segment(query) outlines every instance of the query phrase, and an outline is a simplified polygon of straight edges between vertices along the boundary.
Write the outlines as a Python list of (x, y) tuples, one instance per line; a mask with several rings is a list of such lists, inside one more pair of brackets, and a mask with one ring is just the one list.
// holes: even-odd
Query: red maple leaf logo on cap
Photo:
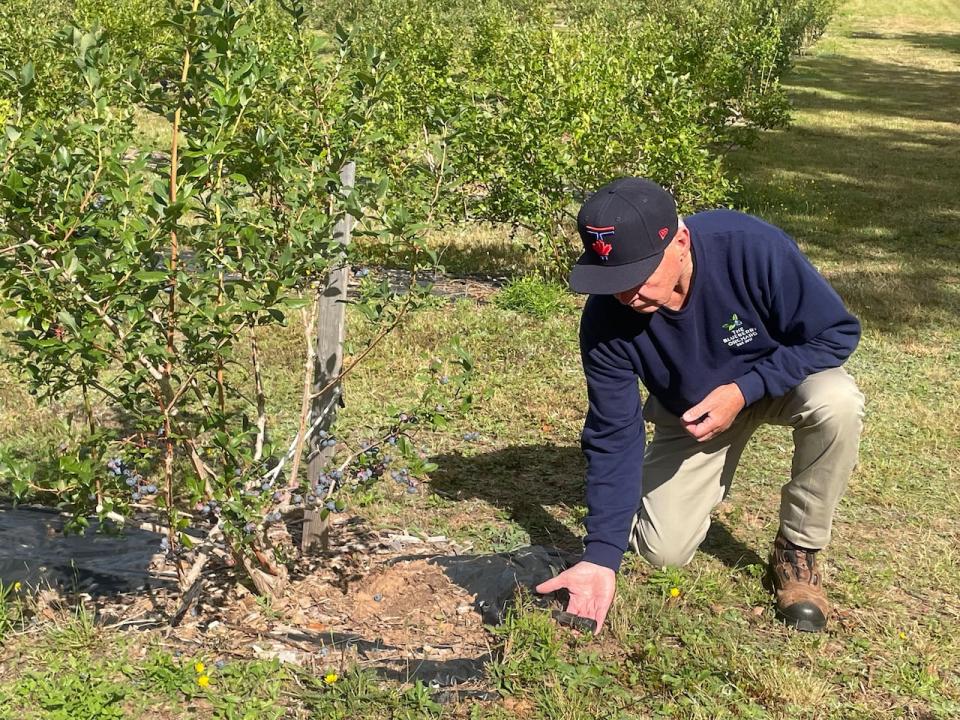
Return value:
[(670, 230), (666, 227), (662, 227), (658, 232), (658, 234), (661, 240), (662, 240), (666, 237)]
[(596, 253), (601, 256), (601, 259), (606, 260), (612, 250), (612, 245), (601, 239), (597, 239), (591, 246)]
[(590, 247), (599, 255), (602, 260), (606, 261), (612, 249), (612, 244), (607, 242), (607, 238), (612, 239), (615, 231), (615, 226), (597, 227), (585, 225), (586, 232), (594, 236), (595, 240)]

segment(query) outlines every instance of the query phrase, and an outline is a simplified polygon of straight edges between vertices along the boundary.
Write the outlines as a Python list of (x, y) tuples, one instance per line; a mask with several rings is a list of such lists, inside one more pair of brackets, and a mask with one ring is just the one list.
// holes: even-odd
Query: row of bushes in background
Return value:
[(835, 0), (570, 0), (548, 4), (530, 0), (358, 0), (334, 3), (320, 22), (328, 25), (332, 17), (353, 24), (397, 65), (385, 80), (386, 101), (377, 108), (376, 120), (384, 138), (368, 161), (388, 167), (397, 183), (404, 184), (411, 138), (426, 136), (444, 144), (451, 183), (448, 219), (467, 217), (526, 226), (538, 238), (539, 267), (561, 275), (579, 244), (571, 239), (570, 210), (585, 193), (615, 176), (633, 174), (653, 177), (674, 191), (685, 211), (717, 204), (726, 197), (731, 185), (720, 161), (727, 148), (749, 142), (758, 130), (775, 127), (787, 121), (788, 101), (779, 81), (797, 50), (822, 32)]
[[(549, 5), (531, 0), (318, 0), (297, 5), (319, 34), (333, 35), (337, 22), (351, 27), (356, 42), (381, 50), (390, 65), (372, 118), (379, 138), (358, 151), (358, 162), (383, 168), (403, 194), (440, 197), (434, 224), (472, 218), (527, 227), (537, 239), (537, 265), (546, 272), (562, 273), (577, 247), (568, 213), (582, 195), (616, 175), (635, 174), (653, 177), (674, 191), (685, 211), (722, 203), (732, 186), (721, 162), (726, 149), (750, 142), (757, 131), (784, 124), (789, 106), (779, 81), (798, 50), (821, 34), (838, 0), (564, 0)], [(57, 67), (40, 67), (51, 53), (41, 41), (66, 20), (102, 23), (118, 54), (136, 58), (139, 70), (146, 78), (174, 80), (178, 58), (168, 52), (175, 39), (163, 24), (167, 0), (8, 0), (0, 11), (0, 21), (12, 30), (0, 54), (6, 68), (39, 55), (38, 68), (49, 103), (62, 103)], [(287, 14), (277, 0), (254, 1), (256, 40), (270, 53), (291, 57)], [(442, 187), (422, 184), (424, 161), (443, 176)]]

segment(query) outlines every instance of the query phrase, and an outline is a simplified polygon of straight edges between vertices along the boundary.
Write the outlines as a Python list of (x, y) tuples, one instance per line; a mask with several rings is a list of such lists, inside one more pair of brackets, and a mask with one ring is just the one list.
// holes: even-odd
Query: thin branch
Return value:
[(252, 361), (253, 365), (257, 411), (257, 434), (253, 461), (258, 462), (262, 457), (264, 444), (266, 439), (266, 402), (262, 379), (261, 365), (255, 327), (251, 327)]
[[(306, 430), (303, 435), (304, 439), (310, 438), (339, 400), (340, 396), (340, 392), (334, 392), (327, 406), (316, 416), (311, 424)], [(297, 443), (300, 437), (299, 432), (291, 442), (288, 450), (277, 465), (262, 477), (262, 481), (273, 481), (280, 473), (286, 461), (293, 457)]]
[(304, 308), (304, 332), (307, 348), (305, 361), (300, 421), (288, 485), (292, 487), (296, 485), (305, 437), (305, 430), (310, 414), (312, 397), (311, 392), (316, 344), (315, 332), (318, 312), (318, 304), (314, 298), (309, 311)]

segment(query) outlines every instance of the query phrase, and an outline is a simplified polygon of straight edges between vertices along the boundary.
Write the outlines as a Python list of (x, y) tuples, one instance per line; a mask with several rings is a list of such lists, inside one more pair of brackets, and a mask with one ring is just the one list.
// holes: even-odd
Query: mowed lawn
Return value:
[[(763, 428), (745, 453), (729, 499), (718, 509), (707, 543), (688, 568), (659, 571), (628, 555), (607, 628), (600, 638), (575, 637), (535, 610), (523, 610), (490, 643), (503, 645), (503, 658), (489, 668), (502, 700), (434, 706), (418, 693), (370, 682), (339, 667), (340, 683), (315, 687), (279, 665), (233, 660), (205, 692), (192, 687), (191, 660), (167, 655), (157, 635), (99, 631), (83, 621), (22, 636), (9, 634), (0, 661), (0, 717), (132, 717), (162, 705), (164, 718), (211, 717), (742, 718), (960, 718), (960, 223), (960, 3), (928, 0), (850, 0), (821, 40), (786, 78), (795, 107), (794, 124), (729, 159), (742, 185), (735, 204), (790, 231), (863, 322), (863, 341), (848, 365), (868, 399), (860, 462), (836, 517), (833, 543), (823, 554), (825, 584), (837, 610), (825, 635), (797, 634), (778, 625), (760, 574), (778, 522), (779, 489), (788, 477), (792, 445), (788, 430)], [(583, 513), (583, 464), (577, 442), (586, 400), (576, 344), (579, 299), (570, 297), (543, 318), (472, 300), (451, 301), (420, 313), (382, 345), (348, 383), (344, 423), (366, 422), (388, 398), (416, 392), (415, 372), (445, 339), (458, 334), (478, 362), (477, 388), (489, 391), (463, 426), (429, 442), (440, 468), (420, 495), (408, 495), (386, 486), (352, 499), (351, 506), (371, 525), (448, 536), (482, 551), (508, 550), (533, 542), (578, 548)], [(10, 375), (0, 376), (0, 446), (25, 447), (56, 434), (63, 411), (37, 410)], [(301, 354), (299, 328), (269, 339), (271, 418), (283, 435), (295, 425)], [(91, 705), (57, 716), (57, 701), (85, 689)], [(216, 657), (216, 649), (199, 647), (196, 656)], [(478, 443), (460, 439), (465, 432), (479, 432)]]

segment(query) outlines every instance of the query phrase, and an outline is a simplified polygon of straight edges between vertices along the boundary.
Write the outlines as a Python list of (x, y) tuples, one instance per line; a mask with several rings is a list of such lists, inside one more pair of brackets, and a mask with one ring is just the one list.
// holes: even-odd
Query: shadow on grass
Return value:
[[(806, 114), (801, 125), (766, 135), (756, 148), (732, 154), (728, 160), (744, 184), (735, 204), (778, 225), (802, 242), (814, 262), (831, 261), (830, 280), (865, 325), (888, 331), (934, 327), (953, 320), (960, 310), (960, 207), (955, 190), (960, 184), (960, 133), (955, 123), (960, 114), (960, 73), (868, 59), (825, 55), (806, 59), (787, 81), (795, 109)], [(960, 36), (944, 35), (929, 41), (955, 50), (960, 43)]]
[(571, 507), (583, 504), (585, 463), (580, 448), (549, 445), (508, 447), (491, 453), (469, 456), (458, 454), (442, 455), (434, 459), (440, 468), (431, 474), (431, 488), (441, 496), (459, 500), (477, 498), (505, 511), (508, 519), (524, 528), (530, 536), (531, 544), (549, 545), (575, 552), (582, 550), (581, 538), (554, 517), (547, 508), (553, 506)]
[(752, 565), (762, 565), (765, 561), (757, 552), (735, 537), (727, 526), (721, 521), (713, 519), (706, 538), (700, 546), (699, 550), (716, 558), (726, 566), (733, 569), (744, 569)]
[[(582, 536), (573, 532), (550, 512), (549, 507), (575, 507), (584, 504), (584, 483), (585, 461), (578, 446), (534, 445), (509, 447), (495, 452), (471, 456), (449, 454), (433, 458), (440, 468), (431, 475), (431, 489), (439, 495), (456, 500), (479, 499), (505, 512), (509, 520), (523, 527), (530, 536), (530, 544), (550, 546), (578, 554), (582, 551)], [(733, 569), (764, 562), (761, 557), (736, 537), (725, 524), (715, 519), (700, 549)]]
[(868, 31), (853, 31), (848, 36), (855, 39), (870, 39), (905, 42), (920, 48), (960, 53), (960, 35), (953, 33), (905, 33), (901, 34), (891, 33), (880, 33)]

